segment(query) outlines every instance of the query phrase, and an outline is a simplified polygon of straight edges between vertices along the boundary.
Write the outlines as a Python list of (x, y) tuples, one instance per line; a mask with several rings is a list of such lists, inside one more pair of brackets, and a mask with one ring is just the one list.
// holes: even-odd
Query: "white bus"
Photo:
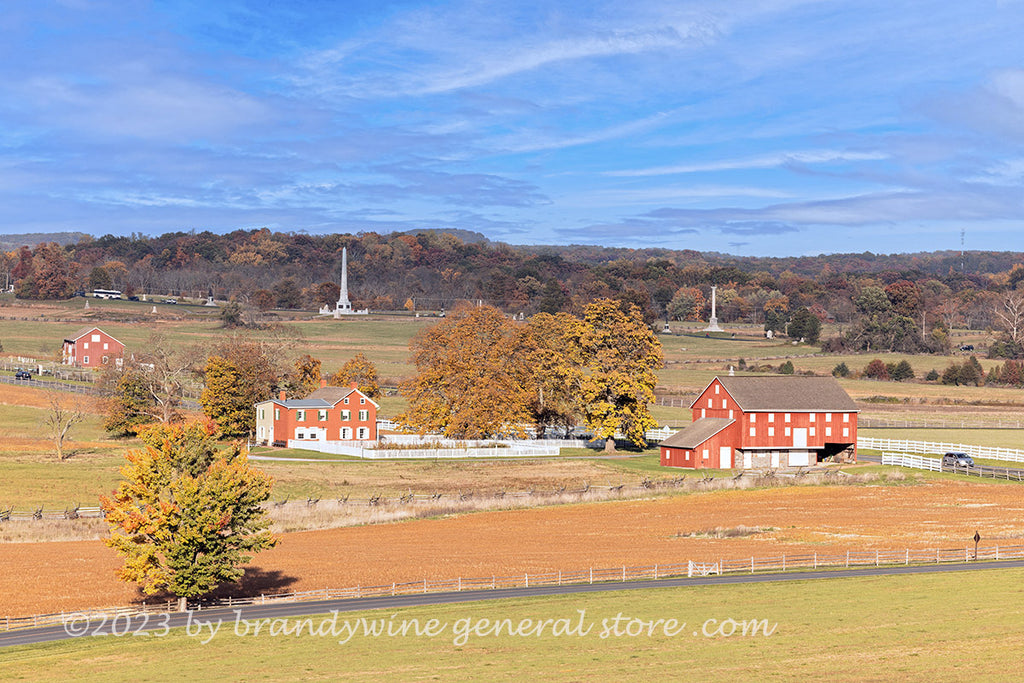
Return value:
[(122, 299), (122, 292), (119, 290), (111, 290), (95, 289), (92, 293), (93, 298), (108, 299)]

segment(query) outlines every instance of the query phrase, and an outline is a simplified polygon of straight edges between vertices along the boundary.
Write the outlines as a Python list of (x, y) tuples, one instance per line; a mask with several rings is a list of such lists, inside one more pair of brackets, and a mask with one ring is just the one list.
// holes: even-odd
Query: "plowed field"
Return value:
[[(631, 566), (800, 553), (892, 548), (965, 547), (977, 529), (986, 545), (1024, 544), (1024, 499), (1018, 486), (981, 482), (938, 481), (918, 485), (798, 487), (745, 491), (717, 491), (656, 500), (595, 503), (512, 511), (487, 512), (447, 518), (287, 534), (277, 547), (258, 556), (238, 594), (387, 584), (422, 579), (501, 575), (627, 565)], [(0, 544), (0, 617), (130, 603), (139, 597), (133, 588), (118, 582), (114, 575), (119, 560), (100, 541)], [(713, 538), (699, 532), (740, 526), (761, 528), (761, 532), (737, 538)]]

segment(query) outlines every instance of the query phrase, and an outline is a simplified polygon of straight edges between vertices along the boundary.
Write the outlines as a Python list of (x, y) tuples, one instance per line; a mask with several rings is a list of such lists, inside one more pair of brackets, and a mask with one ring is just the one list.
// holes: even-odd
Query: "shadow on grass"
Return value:
[[(197, 601), (190, 598), (190, 604), (197, 602), (205, 604), (229, 598), (247, 598), (288, 592), (289, 588), (297, 581), (297, 577), (287, 575), (277, 570), (267, 571), (257, 567), (248, 567), (242, 577), (238, 581), (222, 585), (218, 588)], [(176, 598), (171, 594), (164, 592), (148, 596), (144, 595), (140, 590), (138, 595), (137, 602), (159, 603), (164, 602), (175, 602)]]

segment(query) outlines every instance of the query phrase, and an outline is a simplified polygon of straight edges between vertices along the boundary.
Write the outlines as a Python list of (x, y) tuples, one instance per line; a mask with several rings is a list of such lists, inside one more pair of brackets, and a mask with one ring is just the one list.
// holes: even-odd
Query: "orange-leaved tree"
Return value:
[(100, 498), (112, 534), (105, 542), (125, 558), (118, 575), (125, 582), (136, 582), (147, 595), (165, 590), (179, 598), (179, 609), (187, 608), (187, 600), (207, 594), (223, 583), (241, 579), (243, 567), (256, 553), (277, 543), (268, 530), (269, 523), (261, 505), (270, 495), (272, 479), (260, 470), (252, 468), (237, 443), (221, 449), (216, 446), (216, 427), (209, 421), (180, 424), (154, 424), (138, 431), (145, 447), (126, 453), (126, 463), (121, 469), (122, 480), (112, 496)]
[(347, 386), (354, 382), (365, 395), (371, 398), (376, 398), (380, 396), (380, 388), (376, 366), (360, 351), (343, 364), (341, 368), (330, 377), (329, 384), (336, 386)]
[(420, 332), (410, 343), (413, 361), (417, 369), (417, 376), (404, 384), (402, 389), (409, 402), (409, 409), (398, 419), (421, 432), (438, 431), (451, 438), (486, 438), (504, 434), (524, 435), (524, 426), (530, 421), (528, 380), (530, 376), (530, 364), (524, 350), (525, 326), (516, 323), (492, 306), (457, 308), (441, 322)]

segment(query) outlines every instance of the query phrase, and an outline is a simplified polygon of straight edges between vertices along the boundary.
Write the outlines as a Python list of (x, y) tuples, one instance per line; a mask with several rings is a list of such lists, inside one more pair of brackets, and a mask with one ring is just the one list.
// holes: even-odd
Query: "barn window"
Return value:
[(849, 435), (849, 429), (845, 427), (843, 429), (843, 437), (848, 437)]
[(722, 399), (722, 409), (725, 409), (727, 406), (727, 401), (726, 399)]
[(826, 427), (825, 432), (825, 436), (827, 437), (831, 437), (832, 433), (831, 427)]
[(728, 413), (729, 420), (734, 418), (734, 411), (730, 409)]
[(757, 420), (757, 413), (751, 413), (750, 416), (750, 424), (754, 424)]
[(712, 408), (713, 406), (713, 400), (710, 398), (708, 398), (707, 401), (707, 406), (708, 408)]
[(108, 343), (104, 343), (103, 346), (103, 350), (107, 350), (109, 349), (109, 345)]
[(774, 427), (768, 427), (768, 435), (769, 437), (773, 437), (775, 434), (775, 432)]
[(827, 422), (831, 422), (832, 414), (830, 413), (825, 413), (825, 421)]
[(756, 431), (755, 427), (750, 427), (749, 432), (749, 436), (751, 437), (755, 437), (756, 435)]
[(791, 431), (790, 427), (785, 427), (784, 432), (784, 436), (789, 437), (791, 436)]
[(809, 436), (813, 438), (816, 434), (816, 430), (813, 426), (809, 428)]
[(702, 453), (703, 457), (703, 460), (708, 460), (709, 458), (709, 450), (707, 449), (703, 449)]
[(100, 342), (102, 337), (98, 334), (92, 334), (91, 337), (91, 341), (96, 342)]
[(773, 413), (768, 413), (768, 422), (774, 422), (775, 414)]
[(843, 416), (843, 421), (844, 423), (848, 423), (849, 421), (849, 413), (844, 413)]
[(706, 409), (701, 408), (701, 416), (702, 418), (706, 417)]
[(84, 349), (88, 350), (89, 346), (89, 342), (85, 342), (83, 346)]
[(791, 420), (791, 414), (789, 413), (785, 413), (784, 416), (784, 422), (788, 424)]
[(83, 356), (83, 363), (84, 365), (88, 365), (89, 363), (89, 356)]
[(809, 416), (809, 422), (814, 423), (816, 418), (816, 414), (814, 413), (810, 413)]

